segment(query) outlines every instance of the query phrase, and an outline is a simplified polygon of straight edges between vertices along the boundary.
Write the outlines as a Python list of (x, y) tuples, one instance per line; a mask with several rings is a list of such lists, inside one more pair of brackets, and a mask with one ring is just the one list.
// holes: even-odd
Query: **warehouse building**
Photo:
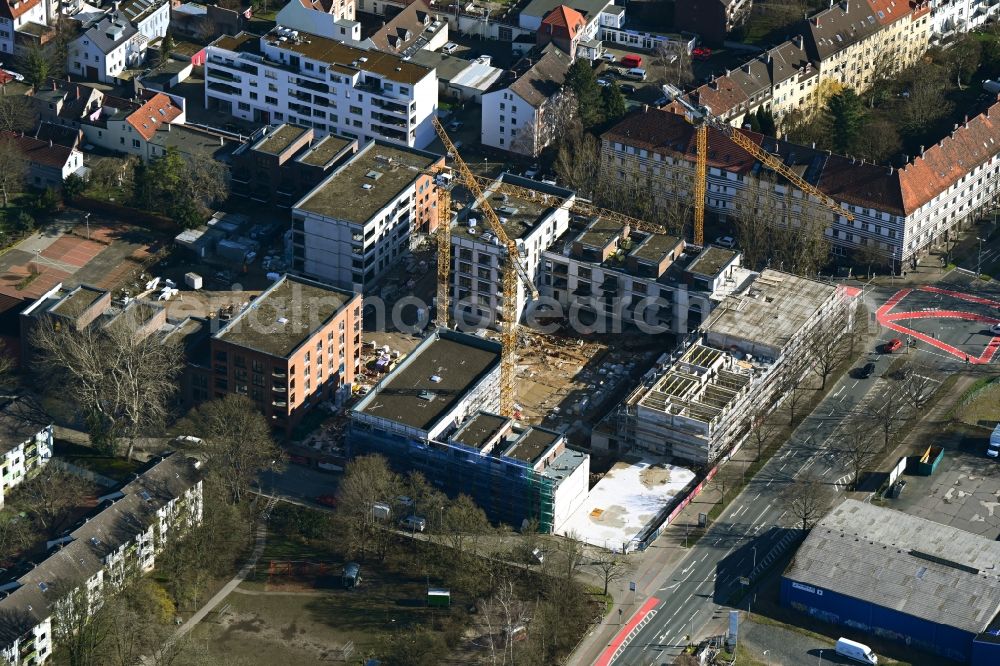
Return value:
[(826, 622), (845, 625), (866, 635), (892, 640), (974, 666), (990, 666), (1000, 663), (1000, 577), (996, 568), (1000, 558), (1000, 542), (914, 516), (853, 500), (845, 500), (814, 527), (781, 577), (781, 604)]
[(543, 532), (557, 531), (587, 496), (589, 485), (589, 455), (568, 448), (563, 434), (537, 427), (521, 427), (510, 419), (495, 414), (499, 408), (500, 344), (478, 337), (439, 328), (428, 337), (352, 409), (348, 441), (352, 455), (374, 452), (383, 454), (401, 471), (419, 470), (432, 483), (450, 495), (467, 494), (493, 519), (521, 527), (534, 518)]

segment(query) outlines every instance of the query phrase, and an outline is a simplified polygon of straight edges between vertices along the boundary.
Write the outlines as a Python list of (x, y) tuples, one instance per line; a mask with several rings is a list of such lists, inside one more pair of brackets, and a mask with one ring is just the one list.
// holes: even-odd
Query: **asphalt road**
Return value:
[[(823, 481), (831, 503), (850, 481), (850, 473), (838, 454), (838, 430), (864, 413), (869, 402), (882, 399), (886, 392), (898, 390), (892, 381), (880, 377), (890, 363), (890, 357), (873, 356), (878, 368), (872, 379), (860, 380), (846, 374), (796, 430), (785, 444), (732, 502), (681, 562), (673, 575), (654, 596), (658, 601), (647, 622), (629, 640), (613, 663), (645, 666), (670, 663), (688, 642), (684, 636), (696, 634), (710, 619), (722, 617), (729, 609), (723, 607), (741, 585), (740, 578), (762, 570), (779, 554), (779, 543), (792, 548), (796, 519), (789, 512), (787, 499), (783, 497), (791, 482), (806, 473)], [(753, 603), (751, 595), (739, 604)]]

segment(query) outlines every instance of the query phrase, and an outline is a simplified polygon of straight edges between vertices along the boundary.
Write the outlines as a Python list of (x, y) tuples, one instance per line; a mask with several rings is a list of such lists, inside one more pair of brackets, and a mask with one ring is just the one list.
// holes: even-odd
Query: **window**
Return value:
[(134, 148), (139, 148), (140, 146), (140, 141), (137, 139), (133, 139), (132, 143)]
[(238, 109), (241, 110), (246, 111), (250, 110), (250, 105), (247, 103), (243, 102), (239, 102), (238, 105)]

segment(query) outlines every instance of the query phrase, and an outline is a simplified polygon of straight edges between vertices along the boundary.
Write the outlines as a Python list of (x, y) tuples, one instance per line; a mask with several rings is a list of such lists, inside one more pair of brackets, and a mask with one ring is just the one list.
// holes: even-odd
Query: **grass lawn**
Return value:
[(1000, 419), (1000, 382), (993, 378), (985, 378), (972, 386), (953, 409), (952, 415), (956, 420), (969, 425), (988, 429), (993, 427)]
[(69, 463), (121, 482), (128, 480), (142, 467), (141, 463), (117, 457), (107, 456), (92, 448), (57, 439), (54, 446), (55, 455)]
[[(342, 646), (351, 642), (355, 650), (348, 663), (356, 663), (363, 655), (377, 654), (387, 633), (424, 627), (438, 632), (465, 620), (468, 600), (454, 599), (451, 610), (428, 608), (425, 603), (428, 580), (417, 571), (395, 562), (362, 561), (361, 566), (362, 584), (354, 590), (344, 590), (340, 581), (344, 558), (325, 542), (305, 543), (275, 534), (268, 542), (253, 580), (245, 582), (222, 604), (230, 606), (221, 616), (214, 613), (195, 630), (195, 639), (207, 646), (210, 656), (243, 659), (250, 663), (273, 664), (287, 663), (314, 664), (336, 661)], [(313, 562), (317, 565), (293, 564), (285, 566), (284, 562)]]

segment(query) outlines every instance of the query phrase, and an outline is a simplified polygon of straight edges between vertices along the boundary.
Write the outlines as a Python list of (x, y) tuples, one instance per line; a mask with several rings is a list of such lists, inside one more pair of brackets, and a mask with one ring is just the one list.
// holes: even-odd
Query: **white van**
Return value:
[(836, 653), (847, 658), (864, 664), (877, 665), (878, 661), (877, 657), (867, 645), (842, 637), (838, 639), (836, 646)]
[(646, 81), (646, 69), (637, 67), (636, 68), (632, 68), (626, 71), (625, 76), (630, 79), (641, 81)]
[(415, 531), (424, 532), (426, 528), (426, 519), (411, 514), (401, 521), (401, 526), (410, 531)]

